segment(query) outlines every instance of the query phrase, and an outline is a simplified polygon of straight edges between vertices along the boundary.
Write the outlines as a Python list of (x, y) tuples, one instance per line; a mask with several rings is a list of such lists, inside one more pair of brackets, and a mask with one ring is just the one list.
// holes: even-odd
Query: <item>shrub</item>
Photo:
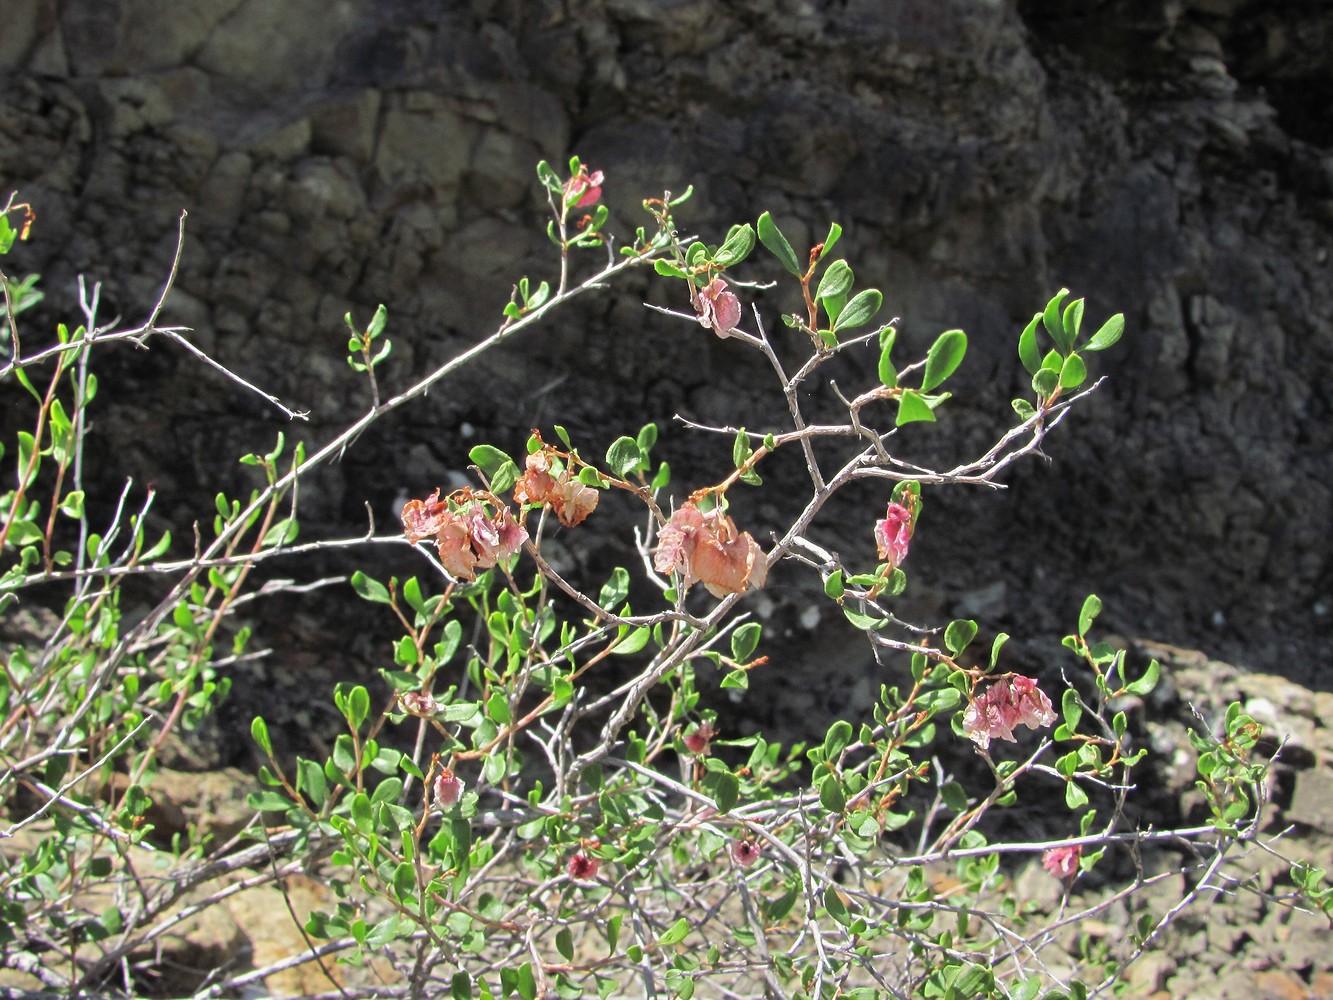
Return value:
[[(98, 289), (79, 286), (84, 322), (37, 349), (21, 340), (16, 317), (35, 300), (37, 279), (4, 282), (9, 344), (0, 376), (26, 393), (32, 430), (18, 433), (13, 486), (0, 500), (0, 606), (12, 614), (24, 593), (63, 594), (40, 638), (11, 645), (0, 680), (0, 789), (8, 806), (0, 935), (4, 964), (63, 992), (145, 989), (154, 972), (154, 942), (221, 899), (313, 871), (333, 889), (335, 903), (306, 922), (307, 952), (256, 970), (220, 969), (198, 984), (198, 996), (233, 995), (283, 966), (306, 960), (375, 968), (334, 995), (496, 997), (651, 995), (1074, 997), (1109, 988), (1178, 914), (1222, 884), (1230, 860), (1260, 842), (1264, 770), (1253, 754), (1259, 727), (1234, 704), (1217, 730), (1191, 733), (1209, 822), (1177, 830), (1139, 829), (1126, 810), (1148, 751), (1136, 743), (1126, 709), (1154, 689), (1158, 664), (1133, 677), (1123, 652), (1094, 637), (1099, 600), (1083, 601), (1063, 688), (1045, 688), (1007, 659), (1004, 633), (981, 642), (974, 620), (909, 625), (893, 612), (907, 585), (916, 533), (960, 528), (930, 521), (931, 489), (995, 484), (1094, 390), (1087, 365), (1121, 337), (1123, 316), (1085, 329), (1083, 301), (1060, 289), (1016, 339), (1032, 387), (987, 449), (950, 469), (925, 469), (900, 458), (899, 438), (948, 414), (946, 383), (966, 358), (967, 334), (951, 329), (907, 362), (877, 289), (858, 287), (852, 265), (835, 255), (842, 228), (799, 254), (768, 212), (712, 244), (678, 236), (679, 196), (645, 200), (649, 221), (618, 252), (600, 196), (606, 177), (572, 159), (567, 177), (539, 164), (559, 266), (553, 283), (520, 279), (494, 333), (386, 399), (376, 374), (392, 357), (384, 306), (361, 328), (349, 314), (348, 364), (370, 387), (370, 409), (325, 443), (244, 455), (260, 482), (246, 497), (218, 495), (212, 524), (183, 558), (144, 531), (153, 496), (127, 483), (105, 527), (90, 522), (81, 460), (97, 390), (93, 349), (113, 340), (165, 338), (212, 364), (179, 328), (157, 325), (171, 279), (143, 325), (117, 330), (98, 325)], [(442, 495), (436, 484), (407, 482), (402, 535), (298, 542), (299, 482), (376, 422), (572, 300), (644, 267), (672, 284), (684, 336), (717, 337), (765, 359), (783, 406), (747, 416), (748, 427), (689, 427), (731, 448), (732, 472), (710, 484), (653, 458), (660, 426), (641, 418), (597, 458), (558, 424), (519, 441), (470, 449), (475, 483)], [(346, 728), (327, 755), (280, 757), (261, 717), (250, 733), (267, 760), (250, 800), (255, 820), (237, 841), (154, 844), (149, 812), (162, 745), (216, 708), (251, 637), (233, 621), (261, 561), (374, 542), (400, 544), (402, 573), (383, 582), (356, 570), (349, 584), (403, 628), (377, 690), (348, 679), (331, 693)], [(882, 677), (875, 708), (787, 747), (764, 735), (730, 735), (714, 690), (741, 691), (770, 669), (762, 627), (745, 603), (776, 572), (813, 574), (830, 606), (869, 643)], [(1118, 948), (1105, 955), (1067, 953), (1059, 932), (1158, 881), (1140, 870), (1114, 895), (1080, 904), (1077, 889), (1097, 869), (1115, 879), (1147, 845), (1188, 843), (1192, 888), (1166, 912), (1146, 913)], [(599, 582), (565, 578), (547, 554), (554, 531), (598, 532), (605, 501), (640, 512), (629, 563)], [(736, 490), (764, 490), (763, 463), (779, 448), (799, 453), (807, 481), (798, 514), (785, 524), (751, 524), (730, 511)], [(816, 525), (836, 493), (864, 480), (880, 484), (881, 500), (851, 527), (863, 546), (841, 554), (817, 542)], [(776, 258), (800, 299), (772, 332), (742, 265), (758, 245)], [(1066, 895), (1051, 913), (1017, 897), (1010, 860), (1037, 857)], [(1062, 837), (1017, 841), (995, 819), (1022, 798), (1046, 806)], [(852, 395), (816, 385), (821, 367), (840, 355), (868, 357), (876, 376)], [(1292, 905), (1330, 908), (1323, 870), (1298, 863)], [(154, 608), (129, 621), (121, 594), (132, 577), (161, 583)], [(0, 220), (0, 250), (7, 251), (32, 217), (12, 198)], [(969, 745), (980, 765), (953, 777), (940, 760)], [(837, 420), (811, 418), (811, 388), (838, 404)], [(294, 420), (301, 413), (260, 392)]]

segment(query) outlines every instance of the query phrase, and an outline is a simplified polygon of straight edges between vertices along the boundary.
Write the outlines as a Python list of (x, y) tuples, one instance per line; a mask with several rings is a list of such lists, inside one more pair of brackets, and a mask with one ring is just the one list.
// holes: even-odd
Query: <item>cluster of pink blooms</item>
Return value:
[(720, 277), (716, 277), (700, 290), (690, 283), (691, 299), (701, 325), (712, 330), (721, 338), (729, 337), (740, 322), (742, 310), (738, 297), (727, 289), (727, 282)]
[(703, 583), (710, 593), (717, 597), (761, 587), (767, 575), (767, 557), (749, 533), (738, 532), (734, 521), (718, 507), (703, 513), (692, 501), (677, 509), (659, 533), (659, 544), (654, 557), (654, 567), (663, 575), (679, 572), (683, 591), (696, 581)]
[(491, 568), (501, 559), (517, 553), (528, 536), (525, 529), (515, 521), (507, 507), (499, 503), (469, 499), (456, 510), (439, 497), (438, 488), (425, 501), (411, 500), (404, 506), (401, 517), (407, 539), (412, 544), (428, 538), (434, 538), (443, 567), (456, 579), (475, 580), (476, 571)]
[(580, 481), (573, 473), (568, 463), (557, 475), (552, 475), (554, 451), (544, 446), (540, 451), (527, 455), (524, 472), (515, 485), (513, 495), (516, 503), (535, 506), (550, 506), (564, 526), (575, 526), (583, 520), (596, 508), (600, 496), (597, 490)]
[(1070, 879), (1079, 872), (1081, 853), (1081, 847), (1076, 845), (1050, 849), (1043, 854), (1042, 865), (1052, 876), (1062, 879)]
[(891, 570), (895, 569), (906, 559), (913, 530), (913, 520), (910, 511), (905, 507), (897, 503), (889, 503), (884, 518), (875, 523), (875, 537), (879, 558), (887, 562)]
[(563, 192), (566, 203), (572, 203), (573, 208), (584, 208), (595, 204), (601, 197), (604, 174), (601, 170), (589, 172), (586, 165), (581, 165), (578, 173), (565, 182)]
[(982, 748), (986, 749), (993, 738), (1016, 743), (1012, 730), (1020, 724), (1035, 729), (1051, 725), (1057, 719), (1051, 703), (1033, 679), (1019, 675), (1008, 675), (991, 684), (982, 694), (974, 699), (965, 712), (962, 724), (963, 732)]

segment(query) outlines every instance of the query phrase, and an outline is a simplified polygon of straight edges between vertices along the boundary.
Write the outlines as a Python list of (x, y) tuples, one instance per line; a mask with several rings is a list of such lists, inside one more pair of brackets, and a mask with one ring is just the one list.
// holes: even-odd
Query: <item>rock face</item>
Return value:
[[(972, 344), (950, 418), (924, 437), (923, 458), (961, 453), (987, 439), (1023, 384), (1013, 351), (1021, 325), (1061, 285), (1087, 297), (1091, 317), (1125, 311), (1128, 335), (1104, 363), (1111, 382), (1049, 442), (1054, 463), (1022, 466), (1001, 498), (944, 491), (931, 497), (910, 569), (954, 600), (990, 583), (976, 569), (1000, 566), (984, 603), (989, 627), (1068, 629), (1087, 590), (1100, 592), (1116, 625), (1327, 687), (1331, 675), (1312, 656), (1333, 604), (1328, 526), (1333, 520), (1333, 288), (1328, 257), (1333, 219), (1333, 9), (1317, 2), (1236, 0), (737, 0), (471, 0), (205, 0), (189, 4), (8, 0), (0, 34), (0, 180), (38, 208), (38, 235), (12, 266), (44, 273), (51, 318), (76, 315), (69, 293), (78, 272), (106, 280), (104, 315), (146, 312), (169, 266), (180, 210), (189, 211), (187, 246), (170, 317), (195, 329), (198, 345), (286, 401), (311, 407), (313, 440), (368, 402), (342, 361), (342, 315), (389, 304), (396, 385), (495, 327), (513, 280), (554, 271), (531, 166), (576, 152), (607, 174), (607, 200), (629, 236), (642, 198), (697, 185), (681, 222), (715, 242), (729, 224), (770, 210), (795, 242), (813, 243), (836, 218), (860, 280), (880, 287), (912, 353), (949, 325), (967, 328)], [(303, 499), (307, 529), (360, 531), (364, 499), (390, 518), (397, 492), (424, 493), (466, 463), (465, 424), (512, 450), (533, 424), (561, 419), (595, 452), (647, 419), (735, 420), (766, 405), (729, 346), (639, 309), (647, 285), (605, 298), (489, 361), (476, 383), (447, 385), (408, 417), (376, 429)], [(276, 416), (164, 346), (108, 359), (99, 420), (110, 482), (127, 472), (197, 510), (233, 478), (232, 457), (268, 446)], [(705, 483), (728, 459), (715, 441), (682, 440), (671, 455), (679, 478)]]

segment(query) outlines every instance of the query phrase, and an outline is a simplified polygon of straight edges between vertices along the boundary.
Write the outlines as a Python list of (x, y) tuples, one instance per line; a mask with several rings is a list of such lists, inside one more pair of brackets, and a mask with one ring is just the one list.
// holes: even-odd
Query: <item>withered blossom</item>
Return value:
[(526, 530), (516, 522), (507, 507), (492, 502), (493, 510), (479, 500), (471, 500), (459, 510), (451, 510), (446, 503), (438, 500), (438, 489), (426, 501), (412, 500), (403, 507), (402, 518), (406, 537), (411, 544), (433, 536), (442, 565), (456, 579), (474, 580), (477, 569), (489, 569), (500, 560), (518, 552), (527, 536)]
[(1076, 845), (1050, 849), (1043, 854), (1042, 865), (1052, 876), (1062, 879), (1070, 879), (1078, 873), (1080, 865), (1081, 853), (1081, 846)]
[(600, 498), (599, 492), (579, 480), (567, 464), (556, 477), (551, 474), (552, 456), (544, 449), (527, 456), (524, 473), (515, 484), (513, 496), (518, 504), (551, 507), (563, 525), (571, 527), (580, 523), (595, 509)]
[(742, 312), (740, 301), (735, 294), (727, 290), (727, 282), (720, 277), (716, 277), (700, 290), (691, 285), (691, 299), (701, 325), (712, 329), (719, 337), (724, 338), (731, 336), (740, 321)]
[(897, 568), (907, 556), (913, 529), (911, 513), (903, 506), (896, 503), (889, 503), (884, 518), (876, 522), (875, 536), (879, 558), (886, 561), (891, 569)]
[(679, 572), (685, 589), (694, 581), (701, 582), (716, 598), (762, 587), (767, 573), (767, 557), (750, 534), (738, 531), (733, 520), (719, 509), (702, 512), (690, 502), (677, 509), (659, 532), (659, 543), (653, 563), (659, 573)]
[(1035, 729), (1051, 725), (1057, 719), (1051, 703), (1034, 679), (1018, 675), (1008, 675), (992, 684), (970, 704), (964, 715), (962, 729), (967, 736), (984, 749), (994, 738), (1016, 743), (1012, 730), (1021, 724)]
[(425, 501), (412, 499), (404, 506), (401, 516), (404, 529), (408, 541), (411, 545), (433, 536), (438, 532), (446, 515), (450, 514), (448, 504), (439, 499), (439, 491), (437, 488)]

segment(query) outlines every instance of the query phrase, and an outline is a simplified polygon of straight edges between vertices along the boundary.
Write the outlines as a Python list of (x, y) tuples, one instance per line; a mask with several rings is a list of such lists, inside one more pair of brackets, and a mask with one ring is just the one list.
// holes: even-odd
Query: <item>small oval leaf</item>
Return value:
[(938, 386), (956, 370), (963, 359), (967, 348), (967, 337), (963, 331), (955, 329), (940, 334), (930, 349), (926, 361), (921, 390), (926, 393)]

